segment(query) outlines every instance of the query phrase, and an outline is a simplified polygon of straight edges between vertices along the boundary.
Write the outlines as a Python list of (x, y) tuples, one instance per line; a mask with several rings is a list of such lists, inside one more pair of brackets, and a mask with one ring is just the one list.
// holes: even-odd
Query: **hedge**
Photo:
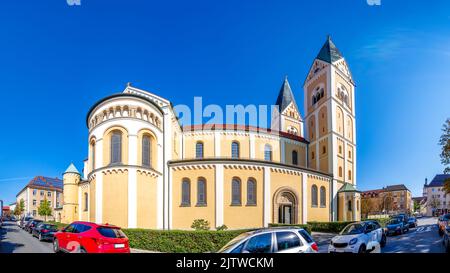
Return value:
[(269, 227), (296, 227), (304, 229), (309, 233), (311, 233), (311, 227), (309, 225), (297, 224), (285, 224), (271, 223), (270, 225), (269, 223)]
[(346, 221), (348, 222), (307, 222), (307, 224), (311, 231), (317, 232), (321, 232), (338, 233), (343, 229), (349, 224), (354, 223), (350, 221)]
[(136, 229), (122, 229), (129, 239), (130, 247), (140, 249), (159, 252), (184, 253), (195, 253), (216, 252), (222, 248), (226, 244), (234, 238), (249, 230), (217, 231), (190, 231), (172, 230), (168, 231), (160, 230)]

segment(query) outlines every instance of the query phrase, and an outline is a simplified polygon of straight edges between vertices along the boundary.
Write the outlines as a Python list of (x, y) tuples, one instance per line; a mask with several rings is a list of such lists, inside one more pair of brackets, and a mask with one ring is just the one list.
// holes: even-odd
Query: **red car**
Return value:
[(53, 243), (53, 248), (54, 252), (94, 253), (130, 253), (129, 240), (120, 228), (118, 227), (106, 224), (104, 226), (89, 222), (74, 222), (59, 232), (55, 233)]

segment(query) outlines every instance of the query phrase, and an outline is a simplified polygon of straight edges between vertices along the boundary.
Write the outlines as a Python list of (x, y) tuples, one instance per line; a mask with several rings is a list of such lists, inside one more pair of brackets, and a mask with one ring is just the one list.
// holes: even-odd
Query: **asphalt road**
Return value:
[[(444, 253), (445, 250), (442, 244), (442, 237), (438, 236), (437, 225), (437, 218), (428, 217), (424, 218), (418, 218), (418, 228), (410, 229), (408, 233), (402, 235), (390, 236), (388, 237), (386, 246), (380, 250), (383, 253)], [(328, 246), (331, 240), (336, 234), (322, 233), (312, 233), (313, 236), (319, 247), (319, 253), (328, 253)]]
[(53, 253), (52, 246), (52, 242), (40, 242), (34, 237), (30, 234), (18, 227), (15, 222), (4, 222), (3, 226), (0, 230), (0, 253)]

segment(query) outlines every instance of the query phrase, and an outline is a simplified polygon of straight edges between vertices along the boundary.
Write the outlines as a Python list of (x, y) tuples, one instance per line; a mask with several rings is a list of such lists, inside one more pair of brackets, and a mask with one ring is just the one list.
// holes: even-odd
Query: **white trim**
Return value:
[[(338, 204), (337, 195), (337, 180), (333, 179), (332, 182), (331, 198), (330, 201), (332, 200), (332, 221), (337, 221)], [(344, 201), (344, 205), (345, 207), (345, 203)]]
[[(137, 228), (137, 215), (138, 211), (137, 206), (138, 208), (137, 199), (137, 175), (136, 170), (130, 170), (128, 173), (128, 228)], [(130, 165), (137, 165), (138, 149), (138, 137), (133, 132), (129, 132), (128, 139), (129, 150), (128, 161)]]
[(216, 131), (214, 133), (214, 149), (215, 157), (220, 157), (221, 155), (221, 139), (220, 132)]
[(224, 170), (224, 166), (220, 164), (218, 164), (214, 167), (216, 168), (215, 175), (215, 195), (216, 202), (215, 207), (216, 205), (215, 217), (216, 227), (222, 226), (224, 223)]
[[(157, 176), (157, 184), (156, 188), (157, 193), (156, 197), (157, 207), (157, 214), (156, 225), (157, 229), (163, 229), (164, 226), (163, 221), (163, 217), (164, 207), (163, 198), (164, 192), (163, 185), (164, 181), (162, 175)], [(162, 138), (158, 138), (158, 145), (157, 143), (158, 150), (157, 154), (160, 159), (157, 164), (159, 165), (157, 167), (161, 174), (164, 167), (164, 163), (162, 159), (163, 151)]]
[(302, 224), (306, 224), (307, 222), (308, 217), (307, 198), (307, 175), (306, 173), (302, 173), (302, 219)]
[(96, 175), (95, 192), (95, 222), (101, 224), (103, 221), (102, 215), (103, 205), (103, 173), (99, 171)]
[(268, 167), (264, 167), (264, 192), (263, 190), (264, 198), (264, 203), (263, 207), (264, 213), (263, 217), (264, 221), (264, 227), (268, 227), (269, 223), (270, 223), (271, 207), (270, 197), (271, 193), (271, 175), (270, 168)]
[(30, 189), (31, 188), (27, 187), (27, 199), (26, 203), (27, 201), (27, 206), (26, 210), (27, 210), (25, 214), (30, 214)]
[(286, 145), (284, 144), (286, 144), (284, 140), (282, 138), (281, 143), (281, 163), (285, 164), (286, 162), (286, 150), (285, 152), (286, 147), (285, 147)]
[(250, 157), (251, 159), (255, 159), (256, 157), (256, 149), (255, 145), (256, 147), (255, 140), (255, 134), (250, 134)]
[(81, 218), (82, 213), (81, 198), (81, 187), (78, 186), (77, 188), (78, 192), (78, 203), (79, 209), (77, 210), (78, 214), (78, 221), (82, 221), (82, 216)]

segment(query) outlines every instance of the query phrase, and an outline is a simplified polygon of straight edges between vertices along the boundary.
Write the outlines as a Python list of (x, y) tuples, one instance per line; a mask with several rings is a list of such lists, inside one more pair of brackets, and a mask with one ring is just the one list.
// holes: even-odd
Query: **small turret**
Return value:
[(81, 179), (81, 176), (74, 164), (70, 164), (70, 165), (64, 173), (63, 176), (63, 212), (62, 223), (70, 223), (74, 221), (78, 220), (78, 185)]

